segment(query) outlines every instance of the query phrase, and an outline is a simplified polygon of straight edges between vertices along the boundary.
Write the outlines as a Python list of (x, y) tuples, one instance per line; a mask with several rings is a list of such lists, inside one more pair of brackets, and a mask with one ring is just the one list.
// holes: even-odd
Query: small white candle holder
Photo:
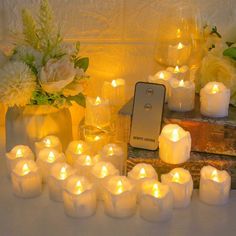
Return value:
[(96, 163), (93, 167), (91, 171), (92, 180), (95, 186), (96, 191), (98, 200), (103, 200), (103, 196), (104, 184), (111, 176), (115, 176), (119, 175), (119, 170), (114, 167), (115, 166), (108, 162), (101, 162), (103, 161)]
[(83, 218), (91, 216), (96, 212), (97, 202), (96, 196), (96, 192), (94, 188), (92, 183), (88, 181), (85, 177), (77, 176), (79, 175), (75, 175), (70, 177), (69, 177), (66, 183), (65, 188), (63, 192), (63, 199), (65, 212), (68, 216), (78, 218)]
[(19, 160), (14, 168), (11, 173), (11, 177), (13, 192), (16, 196), (23, 198), (31, 198), (36, 197), (40, 195), (42, 191), (42, 179), (37, 167), (37, 166), (33, 160), (21, 159), (23, 160)]
[(105, 213), (110, 216), (112, 217), (119, 218), (124, 218), (129, 217), (135, 214), (136, 208), (136, 193), (134, 184), (133, 184), (124, 176), (113, 176), (108, 179), (104, 185), (104, 205)]
[(200, 183), (199, 192), (200, 200), (205, 203), (212, 205), (222, 205), (227, 203), (229, 198), (230, 191), (231, 185), (231, 178), (227, 171), (223, 171), (217, 170), (217, 169), (211, 166), (205, 166), (201, 169), (200, 176)]
[(80, 140), (75, 140), (71, 142), (70, 142), (65, 153), (67, 162), (68, 163), (71, 165), (74, 165), (75, 161), (77, 160), (80, 155), (90, 154), (91, 152), (90, 146), (84, 141)]
[(224, 117), (228, 116), (229, 105), (230, 99), (230, 89), (226, 88), (224, 84), (219, 82), (209, 82), (201, 89), (200, 94), (200, 104), (201, 102), (200, 110), (202, 115), (209, 117), (217, 118)]
[(48, 178), (48, 184), (50, 199), (56, 201), (62, 202), (63, 200), (63, 190), (65, 186), (66, 181), (70, 176), (75, 174), (76, 172), (76, 170), (66, 163), (62, 163), (55, 163), (52, 167), (50, 171), (50, 174)]
[(173, 203), (173, 199), (171, 191), (168, 185), (161, 184), (161, 183), (155, 180), (146, 180), (142, 185), (140, 200), (140, 215), (144, 220), (155, 222), (166, 221), (170, 219), (172, 215)]
[(164, 127), (159, 137), (159, 155), (161, 160), (166, 163), (171, 164), (180, 164), (185, 162), (190, 158), (191, 144), (191, 138), (190, 133), (182, 128), (178, 125), (174, 124), (169, 124), (165, 126)]
[(161, 180), (163, 184), (165, 184), (169, 186), (173, 194), (174, 206), (174, 208), (183, 208), (187, 207), (190, 203), (193, 189), (193, 182), (192, 177), (188, 170), (181, 168), (175, 168), (168, 173), (161, 176)]
[(50, 172), (50, 170), (53, 165), (54, 164), (60, 162), (65, 162), (65, 155), (62, 153), (60, 153), (56, 150), (52, 148), (45, 148), (41, 150), (38, 155), (38, 160), (37, 158), (36, 162), (39, 168), (39, 170), (42, 176), (43, 182), (44, 183), (46, 183)]
[(10, 174), (16, 165), (18, 161), (24, 159), (33, 160), (35, 159), (34, 155), (32, 151), (28, 146), (22, 145), (17, 145), (13, 148), (12, 148), (10, 152), (6, 153), (6, 162), (9, 175), (11, 175)]

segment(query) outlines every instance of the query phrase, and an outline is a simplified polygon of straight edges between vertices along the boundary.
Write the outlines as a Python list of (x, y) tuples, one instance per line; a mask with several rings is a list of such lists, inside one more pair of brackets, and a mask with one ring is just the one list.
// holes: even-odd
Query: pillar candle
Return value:
[(37, 142), (35, 142), (35, 147), (36, 157), (38, 158), (39, 153), (42, 149), (47, 148), (52, 148), (60, 152), (62, 152), (62, 146), (61, 142), (58, 137), (53, 135), (51, 135), (44, 137), (41, 141)]
[(168, 67), (166, 70), (172, 73), (173, 77), (174, 77), (180, 80), (189, 80), (190, 78), (190, 74), (189, 67), (185, 65), (186, 66), (180, 66), (182, 67), (177, 66), (173, 67)]
[(167, 174), (163, 174), (161, 177), (161, 180), (163, 184), (165, 184), (169, 186), (173, 194), (174, 206), (174, 208), (182, 208), (186, 207), (190, 204), (193, 188), (193, 182), (192, 177), (189, 172), (189, 171), (182, 168), (176, 168), (172, 170)]
[(156, 180), (147, 180), (143, 182), (141, 190), (140, 203), (140, 216), (144, 219), (148, 221), (158, 222), (161, 221), (165, 221), (170, 219), (172, 215), (173, 203), (173, 199), (171, 191), (168, 185), (161, 184), (161, 183)]
[(185, 162), (190, 158), (191, 144), (191, 138), (190, 133), (179, 126), (180, 125), (174, 124), (169, 124), (165, 126), (164, 127), (159, 137), (159, 155), (161, 160), (169, 164), (180, 164)]
[(222, 205), (228, 202), (231, 185), (231, 178), (227, 171), (223, 171), (217, 170), (217, 169), (211, 166), (205, 166), (201, 169), (200, 176), (200, 185), (199, 190), (200, 200), (204, 202), (205, 203), (213, 205)]
[(46, 182), (50, 172), (50, 170), (54, 163), (63, 162), (65, 161), (65, 155), (62, 153), (60, 153), (56, 150), (52, 148), (43, 148), (39, 153), (38, 158), (36, 161), (37, 164), (39, 168), (41, 175), (42, 173), (42, 178), (44, 183)]
[(68, 162), (70, 165), (74, 165), (75, 161), (77, 160), (80, 155), (89, 154), (90, 154), (91, 150), (89, 145), (84, 141), (80, 140), (75, 140), (71, 142), (70, 143), (67, 148), (65, 153), (66, 155), (67, 164)]
[(17, 163), (11, 173), (11, 178), (13, 191), (16, 196), (24, 198), (28, 198), (35, 197), (41, 194), (42, 190), (42, 179), (37, 167), (37, 166), (33, 160), (24, 159), (20, 159)]
[(174, 78), (169, 81), (170, 86), (170, 90), (168, 102), (168, 108), (173, 111), (177, 111), (182, 112), (190, 111), (194, 109), (195, 101), (195, 86), (194, 82), (190, 81), (179, 80), (175, 78)]
[(230, 89), (226, 88), (224, 84), (219, 82), (209, 82), (201, 89), (200, 94), (200, 104), (201, 102), (200, 110), (202, 115), (210, 117), (216, 117), (216, 118), (220, 117), (224, 117), (228, 116), (228, 112), (230, 99)]
[(119, 170), (116, 169), (113, 164), (112, 164), (108, 162), (101, 162), (103, 161), (96, 163), (93, 167), (91, 171), (92, 179), (93, 183), (94, 183), (97, 194), (97, 198), (100, 200), (103, 200), (103, 194), (104, 184), (107, 180), (109, 177), (119, 175)]
[(74, 176), (69, 177), (66, 183), (65, 188), (63, 192), (63, 197), (64, 207), (65, 211), (68, 216), (73, 217), (82, 218), (92, 216), (96, 211), (97, 204), (96, 193), (93, 185), (89, 180), (84, 177), (76, 175), (72, 175)]
[(59, 163), (55, 163), (50, 170), (50, 174), (48, 178), (48, 183), (50, 199), (51, 199), (55, 201), (63, 201), (63, 190), (65, 186), (66, 180), (72, 175), (76, 173), (76, 170), (66, 163), (62, 162), (61, 163), (57, 162)]
[(13, 148), (12, 148), (10, 152), (6, 153), (6, 160), (8, 172), (10, 174), (19, 160), (24, 159), (34, 160), (34, 155), (30, 148), (28, 146), (22, 145), (17, 145)]
[(136, 192), (133, 184), (124, 176), (114, 176), (110, 178), (109, 178), (104, 185), (104, 205), (105, 213), (110, 216), (118, 218), (123, 218), (131, 216), (135, 213), (136, 209)]

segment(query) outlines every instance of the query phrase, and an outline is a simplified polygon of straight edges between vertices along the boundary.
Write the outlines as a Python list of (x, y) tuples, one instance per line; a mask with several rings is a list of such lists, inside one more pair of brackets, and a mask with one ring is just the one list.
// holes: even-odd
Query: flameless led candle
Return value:
[(170, 90), (168, 102), (168, 108), (173, 111), (178, 111), (183, 112), (190, 111), (194, 109), (195, 101), (195, 86), (194, 82), (190, 81), (179, 80), (175, 78), (172, 78), (169, 82), (170, 86)]
[(39, 142), (35, 142), (35, 147), (36, 157), (38, 158), (39, 153), (42, 149), (47, 148), (52, 148), (58, 151), (58, 152), (62, 152), (62, 145), (58, 137), (51, 135), (49, 136), (47, 136), (40, 141)]
[(12, 148), (10, 152), (6, 153), (6, 160), (8, 172), (10, 174), (19, 160), (24, 159), (34, 160), (34, 155), (30, 148), (28, 146), (22, 145), (18, 145), (13, 148)]
[(63, 189), (64, 189), (67, 178), (76, 173), (76, 170), (66, 163), (62, 163), (55, 163), (52, 167), (50, 171), (50, 176), (49, 174), (48, 180), (49, 194), (51, 199), (55, 201), (63, 201)]
[(90, 154), (91, 150), (90, 151), (90, 147), (85, 141), (79, 140), (75, 140), (71, 142), (70, 143), (67, 148), (66, 153), (65, 151), (67, 163), (71, 164), (69, 165), (74, 165), (75, 161), (77, 160), (80, 155), (89, 154)]
[(105, 182), (109, 177), (119, 175), (119, 172), (111, 163), (107, 162), (97, 162), (93, 167), (91, 172), (93, 183), (95, 184), (95, 188), (97, 193), (97, 197), (99, 200), (103, 200), (103, 190), (104, 186), (103, 185)]
[(97, 204), (96, 193), (93, 184), (90, 182), (84, 177), (76, 175), (72, 175), (74, 176), (69, 177), (66, 183), (65, 188), (63, 192), (63, 197), (64, 207), (65, 211), (68, 216), (73, 217), (81, 218), (88, 217), (94, 214), (96, 210)]
[(125, 80), (120, 78), (116, 79), (111, 81), (112, 82), (105, 81), (103, 85), (102, 92), (102, 96), (107, 99), (109, 100), (110, 105), (120, 108), (124, 105), (125, 101)]
[(161, 183), (156, 180), (145, 180), (142, 185), (141, 189), (140, 204), (140, 216), (144, 219), (148, 221), (158, 222), (159, 221), (165, 221), (170, 219), (172, 215), (173, 203), (173, 199), (171, 191), (168, 185), (161, 184)]
[(201, 169), (200, 176), (200, 182), (199, 193), (201, 201), (208, 204), (215, 205), (222, 205), (227, 203), (228, 202), (231, 185), (231, 178), (227, 171), (223, 171), (217, 170), (217, 169), (211, 166), (205, 166)]
[(161, 180), (163, 184), (165, 184), (169, 186), (173, 194), (174, 206), (176, 208), (182, 208), (186, 207), (190, 204), (193, 188), (193, 182), (192, 177), (189, 172), (189, 171), (182, 168), (176, 168), (172, 170), (167, 174), (163, 174), (161, 177)]
[(169, 164), (180, 164), (185, 162), (190, 158), (191, 144), (191, 138), (190, 133), (179, 126), (180, 125), (174, 124), (169, 124), (163, 127), (160, 137), (159, 135), (159, 155), (161, 160)]
[(42, 190), (42, 179), (37, 167), (37, 166), (33, 160), (22, 159), (20, 160), (19, 160), (14, 168), (11, 173), (11, 179), (12, 183), (13, 191), (16, 196), (24, 198), (28, 198), (35, 197), (41, 194)]
[(135, 213), (136, 209), (136, 192), (133, 184), (124, 176), (113, 176), (108, 179), (104, 185), (104, 205), (105, 213), (110, 216), (118, 218), (122, 218), (131, 216)]
[(89, 126), (95, 126), (93, 127), (103, 128), (109, 126), (111, 121), (111, 113), (109, 104), (109, 100), (107, 99), (102, 98), (98, 97), (94, 98), (88, 97), (86, 99), (85, 119), (85, 124)]
[(200, 94), (200, 101), (201, 105), (200, 110), (202, 115), (210, 117), (216, 117), (216, 118), (220, 117), (224, 117), (228, 116), (228, 112), (230, 99), (230, 89), (226, 88), (224, 84), (219, 82), (209, 82), (201, 89)]
[(174, 77), (180, 80), (189, 80), (190, 76), (190, 74), (189, 67), (185, 65), (186, 66), (180, 66), (182, 67), (177, 66), (173, 67), (169, 67), (166, 69), (167, 71), (172, 73), (173, 77)]
[(65, 161), (65, 156), (63, 153), (59, 153), (57, 150), (50, 148), (43, 148), (39, 153), (38, 160), (37, 158), (36, 162), (39, 168), (40, 174), (41, 172), (44, 184), (46, 182), (50, 172), (50, 170), (54, 163), (63, 162)]
[(124, 152), (122, 148), (116, 144), (108, 144), (104, 146), (100, 153), (101, 157), (101, 161), (110, 162), (122, 173), (124, 161), (125, 161), (125, 157)]
[(169, 83), (170, 79), (173, 77), (172, 73), (168, 71), (163, 70), (161, 71), (160, 71), (153, 76), (149, 76), (148, 81), (148, 82), (152, 83), (163, 84), (165, 86), (166, 90), (165, 102), (169, 101), (168, 100), (170, 90)]
[(187, 63), (190, 56), (191, 50), (191, 46), (188, 44), (186, 44), (186, 45), (180, 42), (178, 44), (174, 45), (169, 45), (168, 50), (168, 64), (171, 65), (182, 65)]

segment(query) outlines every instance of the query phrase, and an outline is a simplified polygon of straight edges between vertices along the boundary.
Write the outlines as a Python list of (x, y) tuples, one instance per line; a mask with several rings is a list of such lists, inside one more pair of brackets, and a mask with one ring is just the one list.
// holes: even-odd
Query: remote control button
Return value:
[(154, 92), (152, 88), (148, 88), (146, 91), (146, 95), (151, 96), (152, 96)]
[(148, 103), (144, 105), (145, 110), (148, 111), (152, 109), (152, 105), (149, 103)]

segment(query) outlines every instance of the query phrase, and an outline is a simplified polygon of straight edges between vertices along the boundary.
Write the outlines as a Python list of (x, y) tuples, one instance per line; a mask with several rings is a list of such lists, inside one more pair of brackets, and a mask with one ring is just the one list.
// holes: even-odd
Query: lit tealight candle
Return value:
[(160, 71), (153, 76), (149, 76), (148, 81), (148, 82), (153, 83), (162, 84), (164, 85), (166, 89), (166, 93), (165, 102), (169, 101), (168, 100), (170, 90), (169, 83), (169, 82), (173, 76), (171, 72), (163, 70), (161, 71)]
[(94, 182), (97, 194), (97, 196), (99, 200), (103, 200), (103, 185), (105, 182), (109, 177), (119, 175), (119, 172), (111, 163), (107, 162), (97, 162), (92, 169), (91, 173), (93, 182)]
[(211, 166), (206, 166), (201, 169), (200, 176), (200, 182), (199, 193), (201, 201), (208, 204), (215, 205), (222, 205), (227, 203), (228, 202), (231, 185), (231, 178), (227, 171), (223, 171), (217, 170), (217, 169)]
[(74, 165), (75, 161), (77, 160), (80, 155), (86, 154), (90, 154), (91, 150), (90, 151), (90, 147), (85, 141), (79, 140), (75, 140), (71, 142), (70, 142), (65, 153), (66, 155), (66, 159), (69, 164)]
[(159, 155), (161, 160), (169, 164), (180, 164), (185, 162), (190, 158), (191, 144), (191, 138), (190, 133), (179, 126), (175, 124), (169, 124), (163, 127), (160, 137), (159, 135)]
[(226, 88), (224, 84), (219, 82), (209, 82), (201, 89), (200, 94), (200, 101), (201, 105), (200, 110), (202, 115), (210, 117), (215, 117), (217, 118), (224, 117), (228, 116), (228, 112), (230, 99), (230, 89)]
[(151, 179), (149, 180), (145, 180), (142, 184), (141, 188), (140, 205), (140, 216), (144, 219), (150, 221), (165, 221), (171, 218), (172, 214), (173, 204), (173, 199), (171, 191), (168, 185), (166, 185), (162, 184), (156, 180)]
[(168, 108), (173, 111), (178, 111), (183, 112), (190, 111), (194, 109), (195, 101), (195, 86), (194, 82), (190, 81), (179, 80), (175, 78), (172, 78), (169, 83), (170, 85), (170, 92), (168, 102)]
[(35, 147), (36, 157), (38, 158), (39, 153), (42, 149), (47, 148), (52, 148), (60, 152), (62, 152), (62, 145), (58, 137), (53, 135), (48, 135), (50, 136), (47, 136), (40, 141), (39, 142), (35, 142)]
[(122, 218), (131, 216), (135, 213), (136, 209), (136, 192), (133, 184), (124, 176), (113, 176), (108, 179), (104, 185), (104, 208), (106, 213), (110, 216), (118, 218)]
[(189, 171), (182, 168), (175, 168), (167, 174), (163, 174), (161, 177), (161, 182), (169, 186), (173, 194), (174, 203), (174, 207), (177, 208), (182, 208), (186, 207), (190, 204), (193, 188), (193, 182), (192, 177), (189, 172)]
[(8, 172), (10, 174), (19, 160), (24, 159), (34, 160), (34, 155), (30, 148), (28, 146), (22, 145), (18, 145), (13, 148), (12, 148), (10, 152), (6, 153), (6, 160)]
[(41, 194), (42, 190), (42, 179), (37, 167), (37, 166), (33, 160), (22, 159), (17, 162), (17, 163), (11, 173), (11, 179), (12, 183), (13, 191), (15, 195), (23, 198), (28, 198), (35, 197)]
[(92, 216), (95, 213), (97, 205), (96, 193), (93, 184), (90, 182), (85, 177), (77, 176), (79, 175), (74, 175), (70, 177), (69, 177), (66, 183), (65, 188), (63, 192), (63, 197), (64, 207), (65, 211), (68, 216), (80, 218)]
[(57, 150), (50, 148), (43, 148), (39, 153), (38, 158), (36, 161), (37, 164), (42, 175), (43, 180), (44, 184), (46, 182), (50, 172), (50, 170), (54, 163), (63, 162), (65, 161), (65, 156), (63, 153), (59, 153)]
[(101, 161), (110, 162), (122, 173), (123, 169), (123, 167), (125, 159), (125, 155), (123, 149), (119, 145), (115, 144), (108, 144), (104, 146), (100, 153), (101, 157)]
[(67, 178), (76, 173), (76, 170), (74, 169), (69, 165), (65, 163), (57, 163), (52, 166), (48, 180), (49, 194), (51, 199), (55, 201), (63, 201), (63, 189), (65, 186), (65, 185)]
[(93, 127), (103, 128), (109, 126), (111, 121), (111, 113), (109, 104), (109, 100), (107, 99), (102, 98), (98, 97), (94, 98), (88, 97), (86, 99), (85, 119), (85, 124), (89, 126), (95, 126)]
[(172, 73), (172, 76), (179, 80), (189, 80), (190, 76), (190, 74), (189, 67), (185, 65), (186, 66), (180, 66), (182, 67), (177, 66), (173, 67), (169, 67), (166, 69), (167, 71)]

